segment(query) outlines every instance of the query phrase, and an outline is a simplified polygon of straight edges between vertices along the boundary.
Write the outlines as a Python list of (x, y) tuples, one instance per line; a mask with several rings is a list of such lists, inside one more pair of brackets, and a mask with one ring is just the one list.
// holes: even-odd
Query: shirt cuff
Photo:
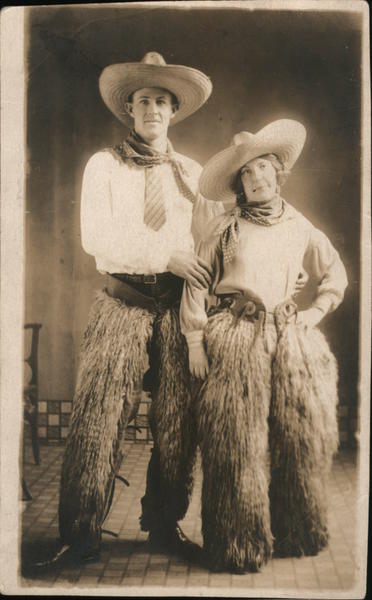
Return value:
[(193, 330), (195, 331), (190, 331), (185, 333), (185, 335), (187, 342), (189, 348), (194, 348), (203, 345), (204, 331), (202, 330)]
[(324, 315), (328, 313), (333, 303), (332, 300), (328, 295), (324, 293), (318, 296), (311, 305), (311, 308), (316, 308), (320, 310), (324, 313)]

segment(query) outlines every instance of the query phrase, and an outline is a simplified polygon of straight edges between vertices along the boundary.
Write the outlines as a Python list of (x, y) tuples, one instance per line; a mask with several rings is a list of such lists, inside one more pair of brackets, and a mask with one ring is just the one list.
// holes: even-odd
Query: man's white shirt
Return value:
[(208, 222), (225, 209), (221, 203), (208, 201), (198, 194), (198, 182), (202, 167), (193, 160), (175, 152), (175, 158), (181, 162), (187, 174), (187, 182), (196, 196), (194, 204), (184, 197), (178, 188), (171, 164), (165, 163), (152, 167), (159, 171), (163, 187), (166, 216), (166, 222), (157, 232), (144, 224), (145, 168), (125, 162), (110, 149), (96, 152), (89, 160), (84, 171), (81, 201), (81, 223), (82, 245), (85, 251), (95, 257), (97, 269), (101, 272), (116, 273), (138, 273), (145, 274), (165, 272), (170, 258), (174, 251), (193, 251), (195, 242), (201, 237)]

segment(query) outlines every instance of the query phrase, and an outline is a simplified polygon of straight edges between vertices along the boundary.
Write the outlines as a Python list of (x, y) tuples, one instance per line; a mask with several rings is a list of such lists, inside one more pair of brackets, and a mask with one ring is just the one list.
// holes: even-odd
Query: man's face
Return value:
[(172, 95), (165, 89), (152, 87), (140, 89), (134, 92), (132, 102), (127, 104), (127, 110), (134, 120), (134, 130), (146, 141), (152, 141), (162, 136), (167, 134), (168, 126), (177, 109), (172, 104)]
[(241, 170), (241, 179), (247, 201), (251, 203), (264, 203), (272, 199), (275, 195), (277, 191), (277, 178), (276, 171), (271, 161), (262, 157), (258, 157), (248, 162)]

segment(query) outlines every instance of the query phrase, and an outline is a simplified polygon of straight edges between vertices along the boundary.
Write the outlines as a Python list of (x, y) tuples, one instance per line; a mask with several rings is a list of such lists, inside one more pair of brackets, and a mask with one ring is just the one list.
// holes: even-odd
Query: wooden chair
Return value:
[(24, 387), (24, 419), (30, 424), (32, 448), (35, 464), (40, 464), (40, 455), (38, 433), (38, 353), (39, 331), (42, 325), (38, 323), (28, 323), (23, 326), (25, 330), (32, 329), (31, 347), (29, 356), (23, 360), (31, 367), (31, 377), (29, 382)]

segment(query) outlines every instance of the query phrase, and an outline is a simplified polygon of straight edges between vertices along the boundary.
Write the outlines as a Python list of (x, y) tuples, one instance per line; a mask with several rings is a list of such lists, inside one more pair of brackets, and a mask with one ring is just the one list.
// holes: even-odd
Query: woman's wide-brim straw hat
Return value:
[(203, 170), (199, 182), (200, 193), (206, 198), (217, 201), (233, 201), (236, 196), (234, 186), (238, 172), (247, 163), (257, 157), (268, 154), (275, 154), (282, 164), (285, 170), (290, 170), (302, 151), (306, 137), (306, 129), (301, 123), (290, 119), (280, 119), (269, 124), (255, 134), (244, 131), (235, 135), (231, 146), (215, 155), (208, 161)]
[(124, 108), (129, 96), (137, 90), (150, 87), (156, 87), (166, 89), (176, 96), (179, 107), (170, 123), (171, 126), (181, 121), (199, 109), (209, 97), (212, 91), (212, 83), (206, 75), (197, 69), (180, 65), (167, 64), (162, 56), (156, 52), (148, 52), (143, 58), (141, 62), (134, 62), (114, 64), (105, 68), (99, 77), (99, 89), (105, 103), (117, 118), (129, 127), (133, 127), (133, 120)]

